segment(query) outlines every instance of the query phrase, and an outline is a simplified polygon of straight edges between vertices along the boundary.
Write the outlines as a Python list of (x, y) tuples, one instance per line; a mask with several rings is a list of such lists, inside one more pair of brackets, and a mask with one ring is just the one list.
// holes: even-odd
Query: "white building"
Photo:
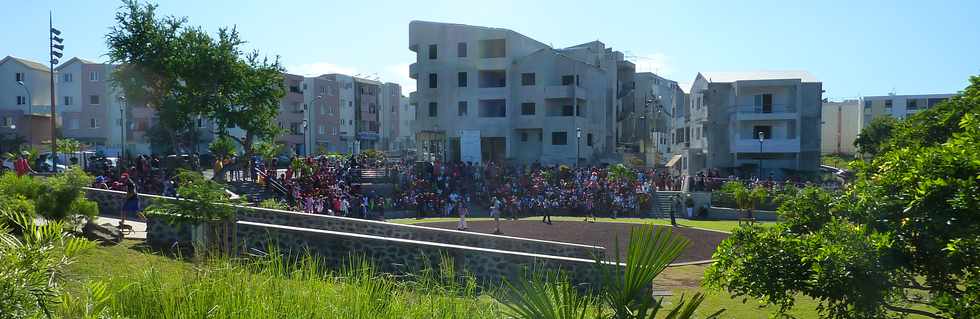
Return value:
[(823, 106), (821, 126), (821, 154), (839, 154), (854, 155), (857, 151), (854, 142), (862, 127), (860, 115), (861, 111), (860, 102), (858, 99), (849, 99), (842, 101), (827, 101), (823, 102)]
[(682, 173), (692, 175), (707, 169), (718, 170), (722, 175), (733, 174), (744, 176), (774, 176), (778, 178), (800, 172), (817, 171), (820, 159), (820, 127), (822, 96), (822, 83), (805, 71), (766, 71), (738, 73), (711, 72), (698, 74), (690, 91), (690, 120), (687, 125), (690, 133), (679, 153)]
[[(0, 59), (0, 136), (12, 138), (21, 136), (28, 144), (39, 146), (45, 141), (49, 141), (51, 133), (50, 114), (50, 74), (48, 66), (40, 63), (10, 56)], [(2, 153), (14, 150), (3, 149)]]
[(632, 108), (623, 108), (619, 115), (619, 141), (625, 154), (635, 153), (649, 166), (658, 166), (666, 164), (670, 157), (673, 140), (673, 114), (684, 106), (684, 94), (676, 82), (648, 72), (635, 73), (633, 89), (631, 95), (633, 99)]
[(910, 115), (922, 110), (929, 108), (954, 96), (956, 94), (931, 94), (909, 95), (899, 95), (892, 94), (883, 96), (865, 96), (859, 99), (864, 110), (860, 113), (862, 128), (869, 123), (874, 118), (880, 116), (891, 116), (897, 119), (904, 119)]
[(600, 42), (592, 42), (562, 50), (556, 49), (511, 30), (456, 24), (414, 21), (409, 25), (409, 49), (417, 54), (417, 61), (410, 66), (410, 76), (418, 81), (417, 91), (410, 94), (410, 102), (416, 105), (416, 139), (421, 155), (450, 160), (479, 161), (500, 161), (558, 163), (592, 162), (608, 158), (614, 150), (616, 104), (620, 102), (616, 95), (620, 80), (616, 77), (623, 55), (607, 48)]

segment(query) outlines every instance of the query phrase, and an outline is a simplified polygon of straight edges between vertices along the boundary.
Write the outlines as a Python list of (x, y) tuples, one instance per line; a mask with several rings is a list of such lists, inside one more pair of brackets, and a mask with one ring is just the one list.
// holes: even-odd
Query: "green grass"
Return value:
[[(738, 221), (718, 220), (698, 220), (676, 219), (679, 226), (694, 227), (725, 232), (730, 232), (739, 227)], [(655, 218), (619, 218), (615, 219), (599, 217), (597, 221), (602, 222), (636, 223), (641, 224), (670, 225), (669, 219)], [(432, 217), (434, 218), (414, 219), (416, 218), (389, 219), (388, 222), (403, 224), (420, 224), (436, 222), (453, 222), (458, 220), (458, 218), (448, 217)], [(582, 221), (583, 217), (559, 216), (553, 216), (552, 221)], [(478, 217), (480, 218), (467, 218), (467, 221), (481, 221), (492, 220), (492, 218)], [(521, 218), (521, 220), (536, 220), (541, 217), (528, 217), (526, 218)], [(766, 225), (774, 225), (776, 222), (759, 222), (759, 224)]]
[(821, 164), (839, 168), (847, 168), (847, 163), (854, 160), (855, 158), (854, 156), (843, 154), (826, 154), (821, 156)]

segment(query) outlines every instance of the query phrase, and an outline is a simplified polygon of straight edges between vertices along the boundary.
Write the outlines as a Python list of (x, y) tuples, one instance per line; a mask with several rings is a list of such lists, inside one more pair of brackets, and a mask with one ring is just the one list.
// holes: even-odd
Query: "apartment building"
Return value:
[(410, 103), (409, 102), (409, 98), (405, 96), (401, 96), (399, 99), (399, 108), (398, 129), (391, 149), (395, 151), (402, 151), (415, 149), (415, 138), (413, 126), (416, 114), (415, 105)]
[(765, 71), (740, 73), (710, 72), (698, 73), (690, 91), (689, 121), (685, 130), (690, 132), (678, 153), (680, 157), (681, 173), (691, 175), (708, 169), (717, 170), (723, 174), (733, 174), (746, 177), (757, 176), (772, 176), (779, 178), (799, 172), (815, 171), (819, 168), (821, 139), (820, 126), (822, 99), (822, 83), (805, 71)]
[(675, 81), (670, 80), (649, 72), (635, 73), (630, 95), (633, 101), (627, 105), (635, 106), (631, 108), (624, 107), (618, 115), (619, 123), (619, 142), (625, 154), (637, 154), (647, 166), (660, 166), (666, 164), (671, 154), (673, 123), (673, 113), (682, 107), (684, 93)]
[[(23, 138), (26, 143), (37, 146), (50, 140), (51, 129), (50, 114), (50, 72), (47, 65), (16, 57), (8, 56), (0, 60), (0, 136), (13, 139), (18, 137)], [(1, 149), (2, 153), (14, 150)]]
[(340, 138), (341, 116), (340, 110), (341, 106), (340, 84), (335, 77), (320, 76), (304, 78), (303, 89), (305, 100), (304, 107), (308, 124), (306, 142), (306, 149), (313, 154), (329, 152), (347, 152), (347, 144), (342, 142)]
[(395, 83), (384, 83), (381, 87), (381, 93), (379, 99), (380, 104), (378, 114), (380, 125), (380, 133), (381, 149), (390, 151), (395, 149), (396, 141), (400, 133), (400, 124), (399, 120), (402, 114), (400, 106), (402, 98), (402, 90), (401, 86)]
[(409, 49), (416, 53), (417, 59), (410, 67), (409, 76), (417, 81), (417, 91), (410, 94), (410, 102), (416, 106), (415, 130), (419, 151), (423, 157), (474, 162), (493, 161), (564, 163), (595, 162), (613, 153), (615, 140), (615, 109), (620, 101), (616, 95), (620, 80), (617, 74), (624, 58), (622, 53), (613, 51), (597, 41), (563, 49), (556, 49), (511, 30), (506, 29), (433, 22), (414, 21), (409, 24)]
[(854, 142), (862, 127), (860, 115), (861, 111), (861, 102), (857, 99), (848, 99), (841, 101), (824, 101), (823, 105), (821, 125), (821, 154), (836, 154), (855, 155), (856, 149)]
[(881, 116), (891, 116), (897, 119), (903, 119), (919, 111), (929, 108), (954, 96), (956, 94), (931, 94), (909, 95), (900, 95), (890, 94), (883, 96), (866, 96), (859, 98), (863, 109), (860, 115), (862, 128), (869, 123), (873, 118)]

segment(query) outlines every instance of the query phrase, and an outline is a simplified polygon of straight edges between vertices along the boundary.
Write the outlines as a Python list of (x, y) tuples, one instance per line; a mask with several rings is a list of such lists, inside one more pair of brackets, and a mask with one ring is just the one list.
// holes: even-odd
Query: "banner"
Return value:
[(466, 162), (481, 163), (481, 136), (479, 130), (459, 130), (460, 142), (460, 157), (461, 161)]

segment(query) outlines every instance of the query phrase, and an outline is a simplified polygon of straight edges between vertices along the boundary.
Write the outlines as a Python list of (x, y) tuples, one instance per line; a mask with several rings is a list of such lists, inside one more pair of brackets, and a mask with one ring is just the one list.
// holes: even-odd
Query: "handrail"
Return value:
[(274, 191), (278, 193), (281, 197), (285, 198), (288, 202), (293, 203), (295, 200), (290, 192), (286, 189), (284, 185), (274, 178), (269, 178), (268, 174), (257, 168), (253, 166), (253, 170), (257, 176), (262, 177), (266, 181), (267, 185), (271, 186)]

